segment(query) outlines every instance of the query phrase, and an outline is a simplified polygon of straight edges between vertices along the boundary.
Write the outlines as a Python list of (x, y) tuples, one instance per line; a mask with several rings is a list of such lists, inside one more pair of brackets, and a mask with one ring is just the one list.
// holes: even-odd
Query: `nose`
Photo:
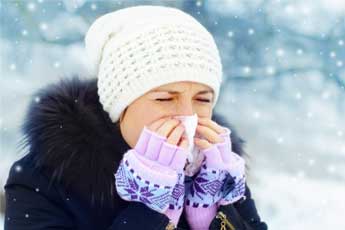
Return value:
[(178, 105), (177, 111), (176, 111), (178, 115), (189, 116), (195, 115), (193, 114), (195, 113), (193, 105), (191, 101), (184, 101), (182, 102)]

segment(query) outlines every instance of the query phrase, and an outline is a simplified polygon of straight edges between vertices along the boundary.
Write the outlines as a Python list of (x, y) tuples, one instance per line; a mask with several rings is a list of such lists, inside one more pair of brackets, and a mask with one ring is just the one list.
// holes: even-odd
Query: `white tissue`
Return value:
[(179, 120), (183, 123), (187, 137), (189, 145), (188, 148), (188, 155), (187, 160), (188, 158), (188, 164), (186, 167), (186, 174), (190, 176), (194, 175), (195, 173), (199, 168), (203, 159), (199, 154), (199, 148), (197, 148), (194, 144), (194, 137), (196, 133), (196, 129), (198, 124), (198, 117), (196, 113), (194, 115), (190, 116), (174, 116), (174, 118)]
[(188, 149), (189, 154), (188, 157), (189, 162), (193, 162), (193, 157), (192, 153), (194, 148), (194, 137), (196, 130), (198, 122), (198, 117), (196, 113), (194, 115), (190, 116), (175, 116), (174, 118), (179, 120), (183, 123), (189, 144)]

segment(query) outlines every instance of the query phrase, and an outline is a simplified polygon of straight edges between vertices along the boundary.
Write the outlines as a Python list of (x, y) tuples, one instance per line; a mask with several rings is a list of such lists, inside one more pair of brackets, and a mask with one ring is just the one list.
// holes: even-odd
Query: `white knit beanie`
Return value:
[(104, 110), (109, 113), (112, 122), (118, 121), (122, 111), (136, 99), (152, 89), (168, 83), (183, 81), (191, 81), (204, 84), (214, 89), (214, 107), (218, 99), (220, 86), (222, 79), (222, 67), (219, 52), (212, 36), (197, 20), (190, 15), (176, 8), (161, 6), (141, 5), (121, 9), (101, 16), (91, 25), (85, 37), (86, 50), (98, 78), (97, 84), (99, 98)]

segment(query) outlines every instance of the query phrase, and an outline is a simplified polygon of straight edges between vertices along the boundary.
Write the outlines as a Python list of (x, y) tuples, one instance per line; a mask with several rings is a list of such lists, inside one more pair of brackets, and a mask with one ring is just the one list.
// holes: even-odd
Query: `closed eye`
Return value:
[(173, 99), (171, 98), (167, 99), (155, 99), (158, 101), (171, 101)]
[[(210, 103), (211, 101), (207, 99), (196, 99), (199, 101), (206, 103)], [(155, 99), (158, 101), (170, 101), (174, 99), (172, 98), (169, 98), (165, 99)]]
[(207, 99), (198, 99), (198, 100), (206, 103), (210, 103), (211, 101)]

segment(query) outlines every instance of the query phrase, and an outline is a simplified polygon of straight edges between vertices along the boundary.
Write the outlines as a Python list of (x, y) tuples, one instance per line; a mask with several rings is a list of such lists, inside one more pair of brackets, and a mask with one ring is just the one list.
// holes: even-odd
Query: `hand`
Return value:
[(231, 130), (225, 127), (220, 126), (215, 122), (207, 118), (200, 118), (196, 134), (205, 139), (195, 137), (195, 144), (201, 149), (201, 153), (205, 155), (204, 163), (200, 171), (194, 180), (194, 182), (187, 197), (187, 204), (192, 202), (194, 206), (202, 205), (206, 207), (220, 201), (220, 204), (224, 204), (234, 202), (244, 196), (245, 180), (245, 160), (232, 151), (230, 138)]
[(171, 117), (166, 117), (155, 121), (149, 125), (148, 124), (148, 129), (153, 132), (158, 133), (156, 134), (167, 138), (167, 142), (173, 145), (176, 145), (186, 149), (188, 148), (188, 139), (182, 134), (184, 134), (185, 128), (181, 122), (180, 120), (169, 118)]
[(202, 135), (200, 136), (204, 136), (208, 139), (203, 139), (196, 137), (194, 139), (195, 143), (201, 150), (206, 149), (212, 147), (212, 143), (213, 144), (224, 142), (226, 137), (228, 136), (227, 129), (219, 125), (214, 121), (208, 118), (203, 117), (199, 117), (198, 120), (198, 125), (196, 130), (197, 134)]
[(207, 118), (199, 118), (196, 136), (194, 139), (195, 144), (200, 148), (200, 153), (205, 155), (204, 161), (199, 173), (196, 176), (186, 195), (186, 212), (187, 220), (192, 229), (207, 229), (217, 212), (218, 204), (227, 204), (235, 201), (241, 198), (244, 194), (244, 160), (236, 154), (232, 152), (230, 136), (231, 132), (228, 128), (222, 127), (215, 122)]
[(184, 129), (183, 125), (177, 120), (169, 118), (164, 118), (154, 122), (148, 126), (144, 127), (134, 148), (125, 153), (118, 170), (115, 175), (116, 179), (116, 189), (121, 198), (130, 201), (138, 201), (143, 203), (152, 209), (165, 214), (176, 224), (180, 215), (181, 215), (185, 192), (183, 167), (185, 166), (187, 157), (188, 140), (183, 137)]

